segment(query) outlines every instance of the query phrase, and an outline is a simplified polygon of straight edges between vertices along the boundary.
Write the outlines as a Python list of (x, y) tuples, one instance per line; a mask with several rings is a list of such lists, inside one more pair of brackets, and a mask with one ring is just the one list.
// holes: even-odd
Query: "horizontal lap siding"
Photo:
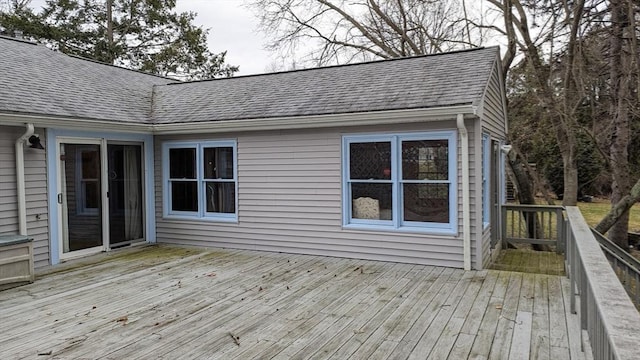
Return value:
[[(348, 131), (324, 130), (270, 132), (245, 134), (156, 137), (157, 215), (157, 238), (159, 242), (190, 245), (236, 248), (382, 260), (456, 267), (462, 267), (462, 239), (453, 237), (378, 231), (358, 231), (342, 228), (341, 173), (341, 133), (354, 133), (425, 131), (439, 129), (455, 129), (455, 122), (425, 125), (399, 125), (392, 127), (349, 128)], [(209, 140), (237, 138), (239, 187), (238, 192), (239, 223), (223, 223), (207, 221), (162, 219), (162, 171), (161, 146), (164, 141), (190, 139)]]
[[(25, 164), (25, 191), (26, 199), (27, 231), (29, 236), (33, 237), (35, 265), (38, 268), (49, 264), (49, 239), (47, 199), (46, 168), (45, 150), (29, 149), (26, 143), (24, 152)], [(24, 132), (26, 128), (18, 127), (0, 126), (0, 235), (17, 234), (19, 230), (18, 220), (17, 201), (15, 157), (15, 142)], [(39, 135), (44, 147), (45, 134), (43, 129), (36, 129), (35, 133)]]
[(493, 138), (501, 139), (505, 139), (506, 135), (506, 116), (504, 107), (505, 105), (503, 96), (504, 96), (502, 84), (499, 73), (496, 67), (491, 77), (484, 97), (483, 112), (483, 130), (490, 133)]
[[(506, 120), (504, 90), (501, 79), (500, 71), (496, 65), (490, 78), (484, 98), (483, 111), (482, 131), (490, 134), (492, 139), (504, 140), (506, 137)], [(482, 250), (483, 262), (485, 267), (490, 260), (491, 249), (490, 248), (490, 240), (492, 228), (495, 224), (491, 224), (489, 229), (483, 233)]]

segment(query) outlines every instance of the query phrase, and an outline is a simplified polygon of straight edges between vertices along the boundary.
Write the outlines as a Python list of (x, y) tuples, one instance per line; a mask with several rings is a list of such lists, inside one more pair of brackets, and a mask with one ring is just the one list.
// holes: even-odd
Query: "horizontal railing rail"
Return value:
[(635, 306), (640, 310), (640, 262), (626, 251), (621, 248), (603, 235), (593, 229), (591, 229), (594, 236), (614, 270)]
[(555, 250), (560, 253), (564, 251), (564, 207), (551, 205), (522, 205), (508, 204), (502, 206), (502, 238), (504, 245), (519, 243), (547, 245), (555, 247)]
[(638, 359), (638, 339), (640, 335), (640, 314), (636, 309), (606, 257), (594, 235), (577, 207), (569, 206), (566, 209), (566, 251), (565, 255), (571, 287), (571, 311), (580, 315), (581, 328), (588, 334), (588, 339), (595, 359)]

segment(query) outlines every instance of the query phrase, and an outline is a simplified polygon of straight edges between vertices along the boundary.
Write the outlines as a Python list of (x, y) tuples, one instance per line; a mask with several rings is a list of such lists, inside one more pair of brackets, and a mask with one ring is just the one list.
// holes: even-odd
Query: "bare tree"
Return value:
[(472, 42), (474, 37), (469, 33), (470, 27), (463, 14), (466, 10), (456, 1), (424, 0), (400, 0), (392, 1), (370, 0), (355, 1), (335, 0), (254, 0), (252, 4), (261, 21), (261, 27), (273, 37), (268, 48), (296, 54), (303, 53), (303, 59), (315, 65), (382, 59), (440, 52), (479, 45)]
[[(617, 203), (624, 203), (623, 199), (628, 198), (631, 187), (628, 147), (630, 139), (630, 111), (637, 106), (638, 102), (633, 95), (635, 85), (634, 76), (638, 78), (638, 66), (637, 39), (635, 19), (639, 6), (635, 5), (630, 1), (624, 0), (611, 0), (609, 4), (611, 15), (609, 58), (611, 104), (609, 113), (612, 126), (610, 148), (610, 161), (613, 178), (611, 200), (615, 211)], [(623, 211), (617, 211), (617, 220), (609, 230), (609, 238), (623, 248), (628, 248), (628, 224), (629, 216), (628, 208)]]
[(564, 182), (563, 205), (573, 205), (577, 204), (578, 184), (578, 165), (576, 159), (576, 132), (578, 128), (576, 111), (585, 96), (579, 77), (579, 73), (582, 48), (578, 46), (580, 37), (589, 29), (592, 12), (598, 9), (594, 6), (586, 6), (585, 0), (580, 0), (571, 2), (555, 1), (488, 0), (499, 12), (504, 20), (504, 25), (492, 27), (508, 39), (507, 54), (503, 60), (504, 72), (506, 73), (519, 52), (523, 54), (535, 87), (537, 100), (545, 110), (556, 135), (556, 139), (562, 155), (564, 172)]

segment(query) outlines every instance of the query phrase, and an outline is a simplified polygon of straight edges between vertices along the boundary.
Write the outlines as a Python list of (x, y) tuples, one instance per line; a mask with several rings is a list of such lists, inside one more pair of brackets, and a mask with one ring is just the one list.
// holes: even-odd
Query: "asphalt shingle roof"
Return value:
[(0, 37), (0, 112), (36, 114), (125, 122), (165, 124), (195, 122), (269, 118), (427, 108), (479, 103), (499, 55), (498, 47), (482, 48), (457, 52), (348, 65), (184, 83), (65, 55), (42, 46)]
[(50, 50), (44, 46), (0, 37), (0, 111), (16, 113), (39, 114), (67, 117), (106, 120), (123, 122), (148, 123), (151, 104), (152, 86), (172, 82), (167, 79), (74, 57)]
[(492, 47), (459, 52), (350, 65), (329, 67), (296, 71), (221, 79), (161, 86), (155, 88), (153, 118), (156, 123), (175, 123), (262, 118), (287, 117), (306, 115), (336, 114), (388, 110), (425, 108), (479, 103), (498, 56), (498, 47)]

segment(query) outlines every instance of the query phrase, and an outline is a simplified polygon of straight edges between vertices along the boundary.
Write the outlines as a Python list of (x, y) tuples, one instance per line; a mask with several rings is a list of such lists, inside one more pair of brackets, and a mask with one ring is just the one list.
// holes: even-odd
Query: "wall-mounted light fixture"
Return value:
[(37, 149), (44, 150), (44, 148), (41, 143), (40, 140), (39, 135), (31, 135), (28, 140), (30, 144), (29, 147), (32, 148)]

